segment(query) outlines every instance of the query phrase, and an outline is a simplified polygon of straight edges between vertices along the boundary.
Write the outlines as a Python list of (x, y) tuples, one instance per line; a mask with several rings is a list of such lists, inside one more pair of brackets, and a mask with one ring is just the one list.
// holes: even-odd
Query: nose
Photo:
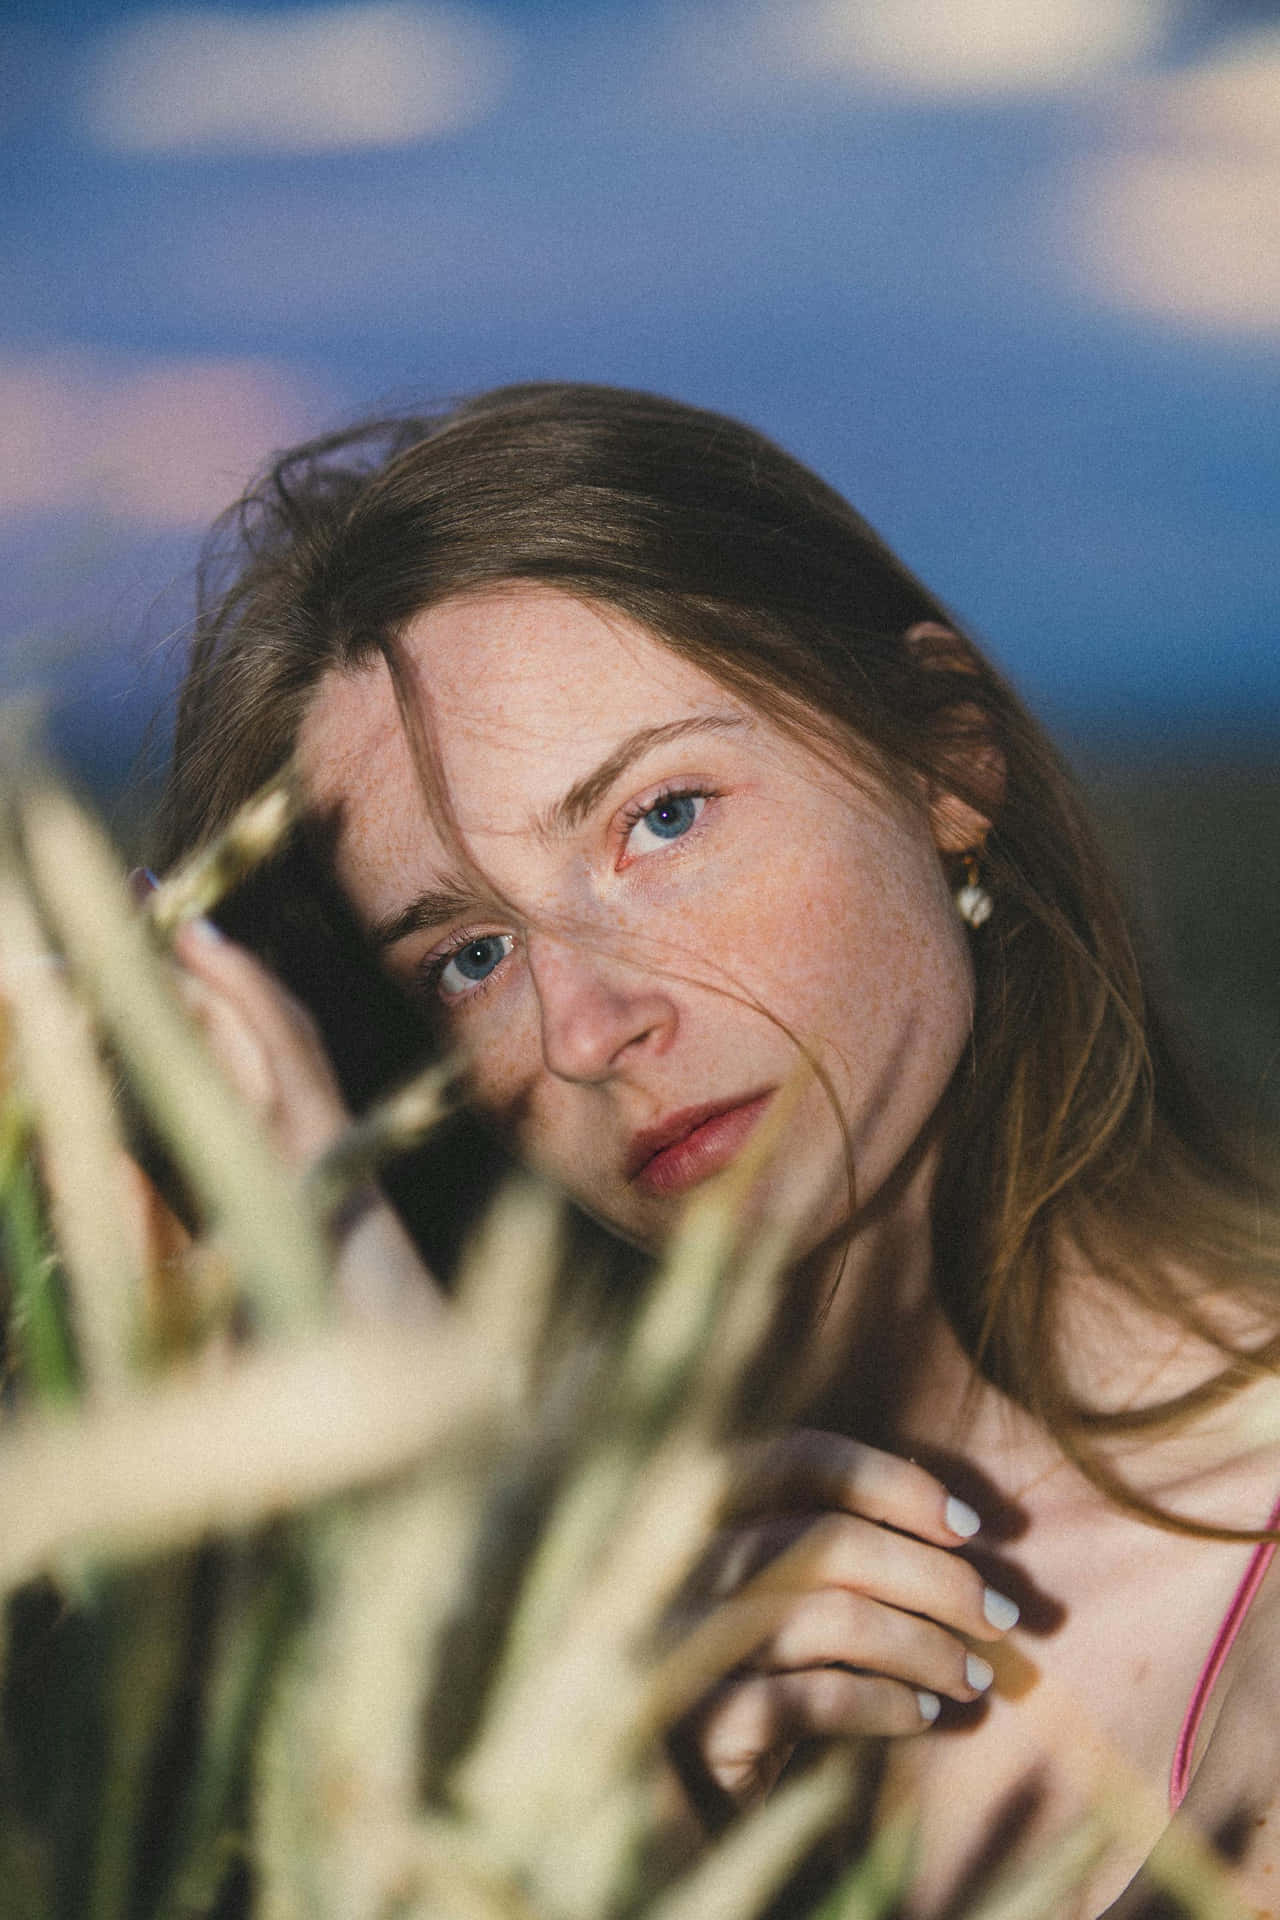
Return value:
[(543, 1059), (550, 1073), (574, 1082), (600, 1083), (645, 1049), (661, 1054), (674, 1038), (676, 1010), (659, 977), (602, 952), (544, 934), (529, 936), (527, 962), (539, 1002)]

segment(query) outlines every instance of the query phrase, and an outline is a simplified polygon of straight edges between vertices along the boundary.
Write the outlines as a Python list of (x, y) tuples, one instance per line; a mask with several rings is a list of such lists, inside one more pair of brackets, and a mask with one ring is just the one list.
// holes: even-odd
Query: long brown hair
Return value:
[[(460, 592), (515, 580), (536, 581), (620, 610), (765, 713), (902, 793), (948, 791), (988, 815), (992, 796), (976, 769), (995, 752), (1004, 763), (1004, 794), (984, 850), (984, 877), (997, 910), (972, 941), (977, 990), (972, 1051), (958, 1072), (935, 1202), (937, 1289), (960, 1339), (981, 1372), (1039, 1417), (1107, 1493), (1165, 1523), (1208, 1534), (1131, 1498), (1097, 1452), (1100, 1433), (1172, 1422), (1280, 1362), (1280, 1338), (1247, 1353), (1233, 1351), (1188, 1294), (1183, 1276), (1273, 1305), (1280, 1279), (1276, 1205), (1246, 1176), (1179, 1070), (1148, 998), (1118, 897), (1071, 777), (1007, 684), (865, 522), (823, 481), (746, 426), (657, 397), (600, 387), (544, 384), (502, 389), (435, 416), (378, 421), (288, 452), (220, 523), (206, 559), (194, 649), (181, 697), (159, 855), (166, 862), (205, 836), (290, 756), (305, 706), (322, 675), (390, 654), (410, 617)], [(1112, 1281), (1218, 1344), (1223, 1370), (1193, 1393), (1131, 1415), (1094, 1413), (1070, 1392), (1056, 1339), (1062, 1246), (1085, 1248)], [(305, 882), (263, 888), (244, 928), (315, 999), (327, 967), (298, 961), (334, 917), (316, 868)], [(304, 939), (280, 931), (285, 912), (311, 914)]]

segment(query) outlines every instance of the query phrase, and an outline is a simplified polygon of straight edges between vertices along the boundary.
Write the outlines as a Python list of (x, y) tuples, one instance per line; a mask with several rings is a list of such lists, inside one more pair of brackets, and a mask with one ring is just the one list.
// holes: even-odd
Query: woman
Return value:
[[(179, 718), (163, 857), (184, 852), (292, 755), (311, 800), (307, 844), (226, 918), (315, 1007), (351, 1090), (398, 1047), (379, 1017), (351, 1020), (342, 901), (397, 982), (469, 1059), (474, 1101), (503, 1137), (627, 1241), (660, 1244), (686, 1195), (741, 1150), (802, 1055), (814, 1068), (763, 1200), (795, 1234), (788, 1337), (806, 1421), (774, 1448), (719, 1550), (720, 1594), (808, 1519), (808, 1553), (778, 1632), (716, 1690), (681, 1741), (719, 1794), (742, 1801), (769, 1784), (798, 1740), (855, 1731), (894, 1736), (888, 1762), (924, 1815), (919, 1909), (940, 1910), (986, 1860), (1069, 1825), (1115, 1752), (1139, 1809), (1080, 1889), (1080, 1911), (1096, 1913), (1120, 1895), (1167, 1822), (1171, 1792), (1236, 1862), (1246, 1899), (1270, 1907), (1280, 1764), (1280, 1587), (1258, 1587), (1280, 1487), (1276, 1223), (1182, 1086), (1146, 1004), (1121, 914), (1068, 778), (1013, 696), (927, 593), (831, 489), (744, 427), (658, 399), (591, 387), (504, 389), (442, 417), (362, 430), (287, 456), (239, 510), (231, 581), (206, 601)], [(297, 1158), (317, 1152), (343, 1122), (343, 1098), (297, 1008), (236, 945), (186, 938), (215, 1037)], [(1018, 1698), (991, 1692), (991, 1660), (1022, 1612), (1018, 1641), (1039, 1676)], [(414, 1284), (413, 1255), (386, 1229), (376, 1260)], [(1216, 1637), (1230, 1642), (1216, 1686), (1200, 1672)]]

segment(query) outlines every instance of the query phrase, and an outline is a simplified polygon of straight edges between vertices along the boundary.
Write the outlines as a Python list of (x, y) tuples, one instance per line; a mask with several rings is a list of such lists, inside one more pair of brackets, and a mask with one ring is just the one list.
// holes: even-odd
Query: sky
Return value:
[(1273, 752), (1280, 743), (1280, 6), (1245, 0), (467, 0), (179, 6), (37, 0), (0, 6), (0, 258), (0, 694), (41, 693), (62, 751), (99, 778), (123, 779), (178, 669), (199, 535), (272, 448), (389, 406), (414, 406), (511, 380), (578, 377), (648, 387), (749, 419), (837, 484), (959, 615), (1070, 745), (1087, 753)]

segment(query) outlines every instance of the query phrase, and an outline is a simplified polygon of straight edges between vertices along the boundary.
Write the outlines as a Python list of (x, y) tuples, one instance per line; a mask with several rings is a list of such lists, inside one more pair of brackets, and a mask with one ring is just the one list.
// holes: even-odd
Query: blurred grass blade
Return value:
[(434, 1064), (374, 1104), (323, 1153), (306, 1174), (305, 1188), (317, 1213), (328, 1221), (337, 1213), (351, 1192), (372, 1178), (388, 1162), (420, 1145), (441, 1121), (454, 1110), (453, 1092), (459, 1072), (454, 1061)]
[[(767, 1326), (776, 1283), (776, 1235), (762, 1235), (762, 1257), (750, 1264), (748, 1283), (726, 1308), (722, 1284), (738, 1238), (737, 1206), (776, 1142), (771, 1133), (731, 1189), (720, 1185), (687, 1210), (620, 1357), (614, 1378), (601, 1380), (596, 1419), (583, 1426), (581, 1456), (545, 1532), (508, 1645), (507, 1671), (512, 1677), (534, 1649), (556, 1630), (600, 1555), (616, 1550), (616, 1532), (627, 1498), (669, 1424), (678, 1422), (706, 1436), (718, 1429), (742, 1355), (752, 1350)], [(674, 1531), (665, 1526), (642, 1555), (648, 1574), (642, 1608), (655, 1603), (678, 1575), (684, 1549), (671, 1550)], [(505, 1301), (499, 1300), (488, 1316), (497, 1327)]]
[(416, 1822), (409, 1844), (407, 1881), (411, 1879), (414, 1893), (403, 1895), (395, 1920), (546, 1920), (545, 1909), (533, 1903), (526, 1891), (501, 1870), (485, 1848), (483, 1835), (459, 1821), (427, 1813)]
[[(283, 1876), (287, 1884), (310, 1885), (316, 1920), (377, 1920), (392, 1907), (405, 1871), (404, 1855), (418, 1810), (423, 1711), (444, 1626), (458, 1606), (469, 1540), (477, 1518), (476, 1481), (483, 1482), (492, 1463), (483, 1450), (473, 1448), (467, 1460), (454, 1459), (443, 1473), (429, 1469), (374, 1501), (361, 1501), (311, 1527), (316, 1608), (276, 1701), (276, 1737), (289, 1762), (265, 1768), (260, 1778), (259, 1808), (269, 1875)], [(306, 1833), (305, 1856), (290, 1853), (288, 1835)]]
[(1081, 1886), (1104, 1853), (1112, 1837), (1108, 1824), (1095, 1814), (1088, 1816), (1038, 1851), (1032, 1859), (1000, 1874), (988, 1892), (967, 1908), (965, 1920), (1056, 1920), (1066, 1902), (1078, 1895)]
[[(731, 1261), (741, 1261), (754, 1194), (785, 1137), (787, 1126), (813, 1075), (803, 1060), (781, 1087), (741, 1153), (724, 1172), (695, 1192), (685, 1209), (668, 1254), (624, 1352), (620, 1370), (619, 1400), (642, 1416), (660, 1418), (670, 1414), (693, 1369), (710, 1349), (710, 1333), (721, 1305), (720, 1293)], [(755, 1234), (765, 1243), (766, 1263), (785, 1238), (771, 1225), (762, 1235), (757, 1225)], [(698, 1405), (710, 1417), (711, 1403), (699, 1396)]]
[(740, 1819), (696, 1867), (646, 1909), (645, 1920), (749, 1920), (766, 1906), (810, 1848), (849, 1805), (855, 1786), (848, 1754), (837, 1752), (804, 1776), (780, 1788), (754, 1812)]
[(1160, 1889), (1198, 1920), (1257, 1920), (1257, 1910), (1242, 1900), (1223, 1861), (1203, 1834), (1185, 1816), (1175, 1816), (1159, 1839), (1143, 1868), (1142, 1881)]
[(228, 1821), (248, 1770), (255, 1737), (269, 1700), (271, 1677), (287, 1635), (301, 1612), (304, 1595), (299, 1553), (292, 1531), (277, 1547), (269, 1567), (258, 1576), (248, 1549), (240, 1547), (218, 1590), (219, 1610), (201, 1710), (202, 1739), (180, 1813), (170, 1884), (155, 1906), (155, 1920), (185, 1920), (212, 1910), (229, 1868)]
[(127, 1920), (146, 1829), (145, 1812), (157, 1742), (183, 1671), (192, 1568), (189, 1556), (180, 1556), (111, 1577), (99, 1602), (105, 1625), (105, 1671), (103, 1675), (106, 1745), (85, 1920)]
[(259, 864), (281, 848), (298, 818), (301, 803), (299, 785), (290, 766), (285, 768), (238, 809), (220, 835), (177, 866), (147, 899), (145, 913), (154, 931), (169, 940), (186, 921), (208, 914)]
[(90, 1393), (110, 1397), (125, 1389), (138, 1330), (141, 1285), (139, 1250), (132, 1244), (124, 1215), (120, 1168), (123, 1148), (114, 1121), (110, 1090), (87, 1021), (44, 940), (34, 906), (23, 884), (9, 835), (0, 831), (0, 985), (12, 1012), (21, 1071), (36, 1120), (84, 1386)]
[[(656, 1533), (647, 1528), (617, 1534), (618, 1554), (603, 1557), (550, 1644), (527, 1657), (524, 1668), (497, 1688), (478, 1740), (458, 1772), (459, 1799), (500, 1838), (513, 1857), (572, 1857), (575, 1835), (582, 1822), (596, 1815), (607, 1780), (637, 1764), (657, 1734), (646, 1708), (654, 1587), (651, 1568), (638, 1566), (641, 1548), (652, 1546)], [(673, 1584), (708, 1537), (709, 1516), (717, 1510), (724, 1495), (724, 1462), (706, 1452), (653, 1463), (643, 1477), (648, 1512), (676, 1544), (662, 1554)], [(593, 1769), (584, 1771), (575, 1758), (586, 1751), (593, 1754)], [(529, 1752), (538, 1751), (539, 1766), (530, 1768)]]
[(7, 1334), (11, 1337), (26, 1379), (38, 1400), (56, 1404), (73, 1400), (78, 1392), (78, 1371), (61, 1278), (43, 1220), (29, 1134), (12, 1094), (0, 1108), (0, 1254), (10, 1290)]
[(913, 1809), (909, 1806), (884, 1814), (873, 1829), (864, 1852), (811, 1916), (811, 1920), (881, 1920), (902, 1910), (909, 1890), (917, 1849), (919, 1820)]
[(545, 1905), (568, 1920), (596, 1920), (617, 1905), (619, 1893), (644, 1870), (658, 1792), (652, 1755), (647, 1755), (647, 1765), (619, 1769), (612, 1779), (605, 1773), (603, 1789), (568, 1839), (563, 1831), (547, 1835), (551, 1843), (537, 1862), (539, 1885), (545, 1892)]
[(0, 1807), (0, 1886), (4, 1893), (4, 1920), (49, 1920), (54, 1910), (49, 1876), (38, 1849), (20, 1827), (8, 1807)]
[[(722, 1284), (740, 1232), (739, 1214), (809, 1077), (797, 1074), (780, 1099), (775, 1128), (755, 1142), (752, 1158), (688, 1209), (671, 1252), (637, 1321), (580, 1463), (548, 1523), (511, 1630), (502, 1674), (480, 1737), (461, 1771), (461, 1792), (520, 1849), (587, 1816), (577, 1790), (552, 1797), (544, 1784), (575, 1750), (594, 1750), (605, 1770), (634, 1763), (639, 1745), (660, 1732), (653, 1710), (663, 1699), (648, 1679), (645, 1639), (709, 1538), (727, 1486), (728, 1463), (712, 1451), (738, 1371), (770, 1322), (782, 1236), (763, 1234), (760, 1259), (742, 1295)], [(547, 1765), (535, 1776), (521, 1763), (536, 1726)], [(725, 1669), (707, 1661), (685, 1671), (686, 1685), (707, 1686)]]
[(509, 1373), (513, 1395), (520, 1402), (532, 1395), (537, 1361), (552, 1314), (563, 1246), (564, 1202), (556, 1190), (524, 1173), (509, 1177), (489, 1207), (465, 1253), (455, 1290), (458, 1310), (477, 1338), (491, 1347)]
[(46, 783), (35, 788), (26, 801), (24, 817), (28, 857), (42, 903), (54, 923), (83, 986), (119, 1046), (146, 1106), (219, 1233), (265, 1324), (277, 1326), (318, 1314), (325, 1298), (328, 1263), (313, 1216), (266, 1138), (227, 1085), (179, 1007), (163, 965), (132, 906), (113, 856), (96, 827), (66, 795)]
[[(459, 1775), (459, 1790), (467, 1804), (495, 1827), (517, 1854), (559, 1818), (573, 1819), (577, 1795), (552, 1796), (547, 1785), (571, 1751), (595, 1746), (606, 1772), (628, 1729), (635, 1729), (640, 1692), (638, 1625), (650, 1617), (647, 1603), (633, 1609), (635, 1556), (618, 1553), (622, 1513), (641, 1473), (652, 1475), (652, 1458), (714, 1324), (715, 1299), (733, 1242), (732, 1225), (719, 1202), (689, 1209), (672, 1252), (625, 1345), (616, 1374), (603, 1382), (599, 1406), (583, 1428), (580, 1458), (546, 1526), (510, 1633), (503, 1665), (480, 1734)], [(663, 1537), (696, 1544), (708, 1516), (699, 1498), (683, 1527), (672, 1511), (667, 1477), (656, 1476), (666, 1492)], [(547, 1767), (532, 1775), (526, 1757), (533, 1737), (541, 1741)], [(653, 1591), (648, 1565), (641, 1580), (646, 1599)], [(713, 1469), (707, 1470), (717, 1499), (723, 1488)]]
[(557, 1642), (588, 1571), (617, 1522), (622, 1490), (631, 1478), (632, 1456), (601, 1435), (561, 1492), (531, 1560), (503, 1652), (500, 1693), (494, 1705), (495, 1718), (503, 1714), (515, 1686)]
[(488, 1363), (454, 1329), (350, 1329), (239, 1357), (222, 1372), (169, 1379), (119, 1405), (87, 1410), (74, 1421), (51, 1414), (14, 1420), (0, 1440), (0, 1590), (58, 1565), (64, 1555), (90, 1551), (130, 1555), (198, 1539), (210, 1530), (238, 1528), (342, 1490), (368, 1484), (439, 1451), (464, 1457), (503, 1429), (498, 1395)]
[[(436, 1658), (425, 1727), (424, 1791), (431, 1800), (454, 1797), (453, 1771), (489, 1714), (492, 1695), (500, 1677), (505, 1684), (512, 1665), (513, 1614), (527, 1576), (527, 1568), (556, 1493), (564, 1443), (559, 1413), (553, 1404), (549, 1420), (519, 1437), (486, 1488), (477, 1490), (476, 1523), (468, 1550), (465, 1580)], [(508, 1376), (500, 1372), (501, 1387), (510, 1399)], [(560, 1397), (553, 1381), (549, 1396), (553, 1402)]]

